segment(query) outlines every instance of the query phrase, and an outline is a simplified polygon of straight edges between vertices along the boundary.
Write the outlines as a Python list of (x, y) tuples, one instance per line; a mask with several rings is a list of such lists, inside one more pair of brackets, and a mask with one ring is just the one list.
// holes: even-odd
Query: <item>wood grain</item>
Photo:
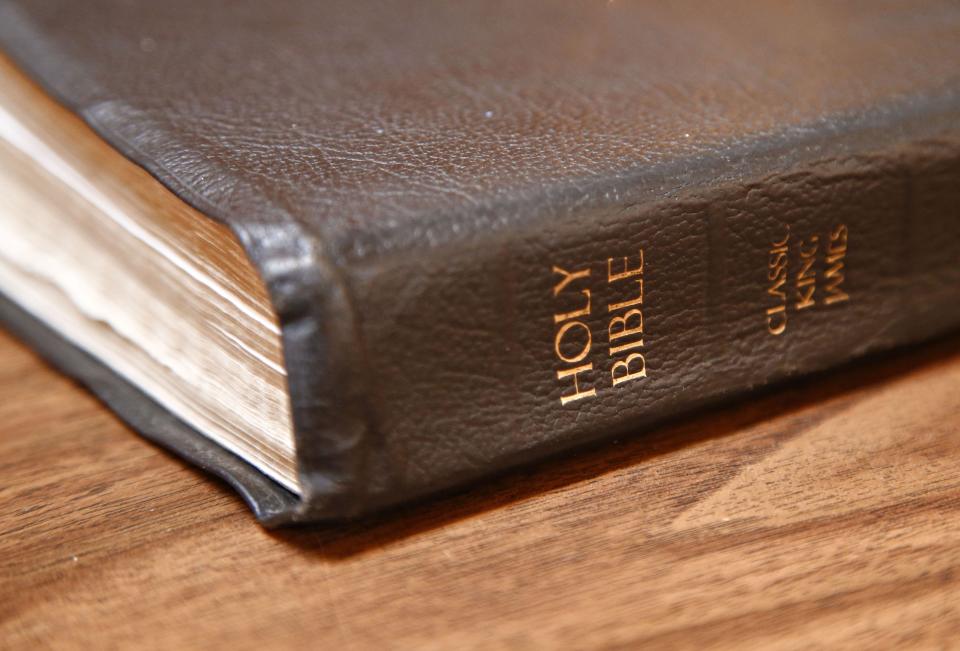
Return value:
[(85, 392), (49, 369), (8, 336), (0, 335), (0, 646), (11, 648), (369, 648), (454, 649), (477, 648), (869, 648), (899, 646), (944, 648), (960, 645), (960, 339), (956, 338), (824, 376), (633, 438), (500, 478), (482, 487), (359, 524), (271, 533), (259, 527), (231, 491), (135, 436)]

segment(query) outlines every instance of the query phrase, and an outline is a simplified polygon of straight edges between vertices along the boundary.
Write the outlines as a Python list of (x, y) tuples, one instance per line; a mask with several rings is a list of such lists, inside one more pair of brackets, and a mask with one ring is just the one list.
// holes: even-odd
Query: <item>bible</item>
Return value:
[(6, 327), (91, 390), (139, 433), (228, 481), (267, 526), (350, 518), (466, 484), (497, 472), (604, 439), (637, 434), (661, 421), (798, 377), (955, 331), (960, 323), (960, 6), (950, 2), (869, 6), (828, 3), (513, 3), (364, 3), (88, 2), (0, 0), (0, 318)]

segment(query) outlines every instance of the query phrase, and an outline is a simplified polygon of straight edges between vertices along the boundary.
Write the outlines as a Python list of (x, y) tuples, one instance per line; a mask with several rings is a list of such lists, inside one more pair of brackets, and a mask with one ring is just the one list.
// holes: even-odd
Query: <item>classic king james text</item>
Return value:
[(828, 306), (848, 301), (850, 297), (844, 288), (846, 256), (849, 231), (846, 225), (841, 224), (824, 234), (812, 234), (805, 238), (793, 236), (788, 226), (782, 237), (772, 243), (767, 253), (767, 305), (765, 312), (767, 333), (776, 336), (782, 335), (787, 331), (789, 311), (799, 312), (815, 307), (818, 303)]

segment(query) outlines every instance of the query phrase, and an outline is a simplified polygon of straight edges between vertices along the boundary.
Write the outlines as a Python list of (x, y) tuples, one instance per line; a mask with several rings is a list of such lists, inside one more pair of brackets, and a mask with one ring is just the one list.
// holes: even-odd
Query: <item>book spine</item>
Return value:
[(349, 274), (366, 372), (370, 431), (363, 472), (370, 509), (467, 482), (473, 478), (603, 438), (638, 434), (654, 423), (776, 383), (950, 331), (960, 321), (960, 141), (942, 137), (865, 155), (835, 156), (751, 181), (687, 192), (681, 197), (632, 205), (614, 203), (564, 220), (531, 220), (530, 226), (463, 239), (414, 259), (395, 256)]

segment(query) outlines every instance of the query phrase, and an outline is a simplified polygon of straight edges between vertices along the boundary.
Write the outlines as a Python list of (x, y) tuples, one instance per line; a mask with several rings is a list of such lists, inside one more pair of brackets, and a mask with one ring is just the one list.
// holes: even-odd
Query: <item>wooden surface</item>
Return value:
[(799, 648), (960, 647), (960, 339), (955, 338), (820, 378), (562, 460), (504, 477), (477, 489), (360, 525), (270, 533), (259, 527), (232, 492), (131, 433), (87, 394), (40, 363), (30, 352), (0, 333), (0, 646), (7, 648), (370, 648), (455, 649), (478, 648)]

